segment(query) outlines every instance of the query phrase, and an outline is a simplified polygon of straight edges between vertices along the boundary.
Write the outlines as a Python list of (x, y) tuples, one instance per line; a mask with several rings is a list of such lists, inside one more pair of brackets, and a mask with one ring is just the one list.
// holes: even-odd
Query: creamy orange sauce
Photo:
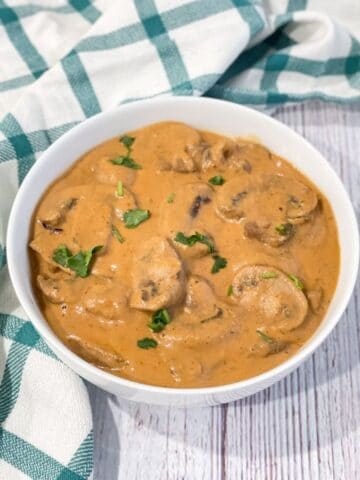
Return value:
[[(127, 155), (127, 149), (118, 137), (103, 143), (84, 155), (47, 190), (34, 213), (30, 245), (34, 289), (45, 317), (58, 337), (78, 355), (101, 368), (123, 377), (143, 383), (173, 387), (200, 387), (225, 384), (255, 376), (285, 361), (309, 339), (321, 322), (335, 290), (339, 269), (339, 247), (335, 220), (328, 202), (312, 183), (286, 161), (259, 144), (241, 139), (231, 139), (174, 122), (165, 122), (128, 133), (134, 140), (127, 158), (142, 166), (140, 170), (112, 163), (113, 159)], [(66, 264), (61, 265), (54, 253), (64, 245), (72, 255), (102, 246), (94, 255), (84, 278)], [(126, 228), (126, 212), (137, 209), (148, 210), (151, 216), (134, 228)], [(155, 313), (164, 310), (169, 321), (160, 332), (154, 332), (149, 326)], [(200, 233), (207, 241), (186, 245), (177, 241), (179, 232), (187, 238)], [(142, 349), (138, 342), (145, 338), (154, 340), (152, 348)], [(223, 185), (208, 183), (213, 176), (222, 177)], [(215, 273), (211, 270), (222, 258), (227, 262)]]

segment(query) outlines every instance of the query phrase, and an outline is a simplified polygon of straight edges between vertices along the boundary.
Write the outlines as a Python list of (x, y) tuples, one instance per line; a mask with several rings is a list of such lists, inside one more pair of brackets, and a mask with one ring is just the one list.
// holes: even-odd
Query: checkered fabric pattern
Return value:
[(34, 0), (28, 3), (24, 0), (0, 0), (0, 425), (0, 479), (12, 480), (31, 478), (40, 480), (89, 478), (92, 470), (92, 424), (89, 402), (83, 382), (54, 356), (27, 320), (15, 297), (8, 278), (5, 239), (8, 214), (18, 187), (33, 164), (46, 148), (74, 125), (99, 112), (129, 101), (161, 95), (205, 95), (255, 106), (269, 106), (314, 98), (345, 103), (360, 100), (360, 3), (348, 0), (330, 2), (326, 0), (95, 0)]

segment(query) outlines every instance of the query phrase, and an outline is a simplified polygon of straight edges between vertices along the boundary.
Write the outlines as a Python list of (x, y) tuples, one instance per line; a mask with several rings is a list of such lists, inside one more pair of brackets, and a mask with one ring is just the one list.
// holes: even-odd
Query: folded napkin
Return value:
[(38, 0), (28, 4), (13, 0), (0, 0), (0, 358), (0, 478), (12, 480), (29, 478), (40, 480), (89, 478), (92, 468), (92, 425), (89, 401), (84, 383), (57, 359), (30, 324), (16, 299), (9, 280), (6, 262), (5, 234), (9, 210), (19, 185), (35, 161), (48, 146), (73, 126), (94, 114), (128, 101), (160, 95), (205, 95), (256, 106), (268, 106), (314, 98), (345, 103), (360, 99), (360, 12), (360, 4), (351, 0), (328, 2), (321, 0), (268, 0), (263, 2), (246, 0), (118, 0)]

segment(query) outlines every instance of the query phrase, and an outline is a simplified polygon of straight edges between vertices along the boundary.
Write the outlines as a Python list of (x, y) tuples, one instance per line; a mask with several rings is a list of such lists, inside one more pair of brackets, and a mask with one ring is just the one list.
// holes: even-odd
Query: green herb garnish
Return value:
[(125, 240), (123, 236), (121, 234), (118, 229), (115, 225), (112, 225), (111, 228), (111, 232), (113, 236), (119, 243), (123, 243)]
[(156, 340), (151, 338), (146, 337), (137, 341), (137, 346), (140, 348), (145, 349), (156, 348), (158, 344)]
[(135, 140), (135, 137), (132, 137), (130, 136), (125, 135), (120, 138), (120, 141), (129, 151)]
[(263, 272), (263, 274), (261, 276), (262, 279), (271, 279), (279, 277), (277, 276), (279, 275), (275, 272), (267, 271), (268, 272)]
[(230, 285), (227, 290), (227, 296), (232, 296), (233, 294), (233, 285)]
[(208, 237), (198, 232), (194, 232), (196, 233), (187, 237), (183, 232), (178, 232), (175, 237), (175, 241), (183, 244), (190, 247), (194, 246), (196, 243), (200, 243), (204, 244), (208, 247), (209, 253), (214, 253), (215, 251), (215, 246), (212, 240)]
[(86, 251), (81, 251), (74, 255), (71, 252), (65, 245), (60, 245), (53, 253), (52, 259), (57, 263), (61, 265), (66, 268), (73, 270), (77, 276), (84, 278), (89, 275), (90, 267), (94, 254), (103, 248), (103, 246), (99, 245), (92, 248)]
[(224, 258), (218, 255), (213, 255), (214, 263), (210, 273), (212, 273), (214, 274), (219, 272), (219, 270), (225, 268), (227, 265), (227, 260)]
[(263, 341), (269, 344), (273, 344), (274, 343), (274, 339), (264, 333), (259, 329), (257, 329), (256, 332)]
[(120, 155), (110, 161), (116, 165), (120, 165), (128, 168), (135, 169), (142, 169), (142, 166), (134, 161), (131, 157), (132, 150), (132, 146), (135, 140), (135, 138), (126, 135), (122, 137), (121, 136), (120, 141), (124, 146), (127, 150), (126, 155)]
[(213, 185), (220, 186), (224, 184), (225, 180), (222, 176), (216, 175), (208, 180), (209, 183)]
[(155, 312), (152, 317), (152, 321), (148, 324), (149, 328), (154, 332), (157, 333), (163, 330), (166, 326), (166, 325), (170, 323), (171, 319), (169, 314), (167, 310), (165, 309), (160, 309)]
[(285, 236), (289, 235), (291, 232), (293, 228), (293, 225), (289, 223), (285, 223), (287, 224), (280, 224), (276, 226), (275, 225), (275, 229), (280, 235)]
[(124, 215), (124, 222), (126, 227), (129, 228), (135, 228), (140, 224), (150, 218), (150, 210), (132, 209), (131, 210), (127, 210)]
[(120, 165), (128, 168), (135, 169), (142, 169), (142, 166), (134, 161), (133, 159), (127, 156), (126, 156), (121, 155), (111, 160), (112, 163), (116, 165)]
[(167, 203), (171, 204), (172, 203), (173, 203), (175, 197), (175, 193), (171, 193), (171, 195), (170, 193), (167, 199)]
[(121, 181), (119, 181), (117, 185), (116, 193), (118, 197), (122, 197), (124, 194), (123, 182)]
[(56, 250), (54, 250), (52, 258), (55, 262), (64, 267), (65, 267), (69, 266), (67, 264), (68, 260), (72, 255), (69, 249), (64, 245), (60, 245)]
[(299, 290), (303, 290), (304, 289), (304, 285), (300, 279), (296, 276), (292, 274), (288, 275), (288, 276), (290, 280), (291, 279), (295, 285)]

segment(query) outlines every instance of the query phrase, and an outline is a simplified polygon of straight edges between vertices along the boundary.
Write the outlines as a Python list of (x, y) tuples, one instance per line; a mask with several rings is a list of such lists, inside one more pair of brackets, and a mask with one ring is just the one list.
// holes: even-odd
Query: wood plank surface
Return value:
[[(345, 314), (332, 334), (312, 356), (292, 374), (273, 386), (251, 397), (226, 405), (209, 408), (176, 409), (135, 404), (115, 397), (89, 385), (89, 389), (93, 410), (95, 434), (95, 480), (267, 480), (360, 480), (360, 339), (359, 304), (360, 290), (358, 281), (354, 294)], [(360, 105), (345, 107), (313, 103), (278, 109), (274, 116), (304, 136), (325, 155), (342, 179), (350, 195), (359, 219), (360, 199)]]

